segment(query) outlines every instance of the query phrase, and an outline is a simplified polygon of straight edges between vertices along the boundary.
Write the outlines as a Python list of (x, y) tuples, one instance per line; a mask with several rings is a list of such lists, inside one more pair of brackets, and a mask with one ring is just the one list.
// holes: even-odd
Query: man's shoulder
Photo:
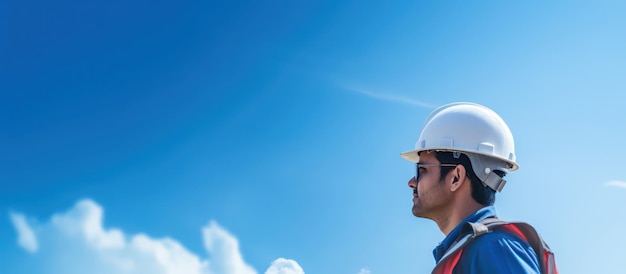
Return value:
[(534, 253), (530, 244), (518, 236), (508, 232), (501, 230), (494, 230), (479, 236), (474, 239), (474, 240), (468, 248), (476, 248), (480, 249), (487, 248), (502, 248), (512, 246), (518, 246), (524, 249), (528, 249)]
[(537, 255), (529, 243), (517, 236), (500, 230), (495, 230), (477, 237), (467, 246), (463, 252), (461, 263), (479, 271), (473, 273), (496, 273), (491, 271), (514, 271), (509, 273), (539, 273), (539, 261)]

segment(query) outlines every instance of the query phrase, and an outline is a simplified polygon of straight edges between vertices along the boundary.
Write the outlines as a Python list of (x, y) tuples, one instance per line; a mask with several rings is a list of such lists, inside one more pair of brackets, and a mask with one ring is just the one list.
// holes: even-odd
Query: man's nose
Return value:
[(417, 182), (415, 177), (412, 177), (408, 182), (408, 186), (411, 188), (415, 189), (417, 186)]

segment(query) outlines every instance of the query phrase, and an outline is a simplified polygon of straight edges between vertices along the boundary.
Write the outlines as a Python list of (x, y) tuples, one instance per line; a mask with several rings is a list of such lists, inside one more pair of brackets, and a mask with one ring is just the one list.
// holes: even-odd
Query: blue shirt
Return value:
[[(473, 242), (464, 248), (462, 255), (455, 269), (454, 273), (541, 273), (537, 256), (530, 244), (516, 236), (500, 231), (494, 231), (477, 237)], [(439, 262), (447, 250), (454, 242), (460, 234), (464, 224), (468, 222), (478, 222), (490, 217), (496, 217), (496, 212), (494, 206), (488, 206), (477, 211), (466, 218), (449, 233), (446, 237), (433, 251), (436, 262)]]

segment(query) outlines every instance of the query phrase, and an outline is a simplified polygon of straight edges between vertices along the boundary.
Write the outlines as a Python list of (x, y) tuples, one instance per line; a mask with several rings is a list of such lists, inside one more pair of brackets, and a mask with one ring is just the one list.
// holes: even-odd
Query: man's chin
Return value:
[(421, 211), (415, 206), (413, 206), (412, 211), (413, 215), (416, 217), (423, 218), (423, 215)]

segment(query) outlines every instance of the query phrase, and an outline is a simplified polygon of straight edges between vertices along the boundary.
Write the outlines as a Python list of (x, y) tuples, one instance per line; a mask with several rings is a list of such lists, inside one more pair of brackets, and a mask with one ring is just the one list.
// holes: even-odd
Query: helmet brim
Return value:
[(506, 168), (509, 172), (514, 171), (519, 169), (519, 164), (513, 161), (490, 154), (477, 153), (476, 151), (472, 151), (460, 149), (456, 149), (452, 150), (448, 148), (443, 147), (439, 148), (417, 149), (401, 153), (400, 156), (406, 160), (416, 163), (419, 162), (420, 157), (418, 152), (425, 151), (445, 151), (452, 152), (456, 151), (467, 154), (474, 154), (481, 155), (497, 159), (502, 161), (508, 164), (508, 167)]

